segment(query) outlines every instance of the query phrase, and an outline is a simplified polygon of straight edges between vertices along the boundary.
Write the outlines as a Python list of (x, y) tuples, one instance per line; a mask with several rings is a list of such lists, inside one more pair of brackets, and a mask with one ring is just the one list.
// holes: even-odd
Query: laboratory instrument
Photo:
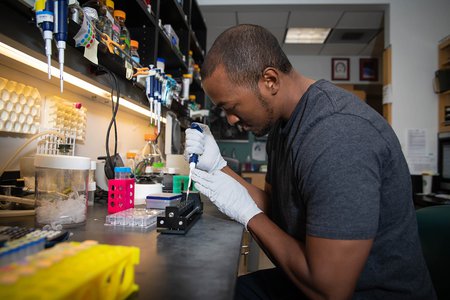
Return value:
[[(189, 155), (189, 178), (187, 190), (187, 194), (186, 198), (188, 199), (189, 197), (189, 193), (192, 179), (191, 178), (192, 174), (192, 170), (195, 169), (196, 165), (198, 162), (198, 154), (194, 153), (190, 154)], [(191, 129), (195, 129), (199, 131), (199, 132), (203, 132), (202, 128), (196, 123), (192, 123), (191, 125)]]
[(38, 26), (42, 31), (43, 36), (45, 43), (45, 53), (47, 57), (48, 71), (48, 79), (51, 79), (51, 63), (52, 47), (51, 43), (53, 38), (54, 22), (54, 4), (53, 0), (37, 0), (35, 4), (36, 17), (36, 21)]
[(193, 192), (189, 201), (187, 198), (187, 194), (183, 193), (182, 199), (178, 205), (174, 206), (169, 206), (165, 207), (164, 216), (157, 216), (157, 231), (162, 233), (173, 234), (186, 234), (203, 213), (203, 204), (201, 201), (199, 192)]
[(54, 10), (55, 16), (54, 33), (55, 41), (57, 42), (58, 56), (60, 71), (60, 88), (61, 94), (63, 91), (63, 86), (64, 78), (63, 80), (64, 66), (64, 51), (66, 47), (66, 44), (68, 32), (68, 0), (54, 0)]

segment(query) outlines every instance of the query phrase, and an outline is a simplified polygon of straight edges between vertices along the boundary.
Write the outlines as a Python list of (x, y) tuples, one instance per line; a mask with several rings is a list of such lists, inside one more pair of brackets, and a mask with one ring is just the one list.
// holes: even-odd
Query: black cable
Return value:
[[(108, 126), (106, 137), (106, 162), (109, 166), (112, 173), (110, 176), (113, 174), (115, 165), (115, 159), (117, 155), (117, 128), (116, 117), (118, 110), (119, 106), (120, 90), (118, 83), (117, 78), (114, 73), (109, 70), (105, 68), (105, 69), (110, 76), (111, 82), (111, 93), (112, 115), (111, 120)], [(114, 125), (114, 139), (115, 137), (114, 146), (114, 162), (112, 158), (111, 160), (111, 155), (109, 149), (109, 141), (111, 129)], [(116, 91), (116, 103), (113, 102), (114, 96), (114, 88)]]

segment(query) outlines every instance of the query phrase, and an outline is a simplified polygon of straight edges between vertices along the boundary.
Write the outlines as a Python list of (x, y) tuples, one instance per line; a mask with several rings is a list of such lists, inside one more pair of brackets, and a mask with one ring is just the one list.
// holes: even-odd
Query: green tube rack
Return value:
[(33, 299), (37, 300), (64, 299), (80, 300), (85, 299), (96, 299), (121, 300), (125, 299), (134, 292), (138, 290), (138, 286), (134, 281), (134, 266), (139, 263), (140, 248), (133, 247), (105, 245), (92, 241), (86, 241), (82, 243), (72, 242), (59, 244), (52, 248), (40, 252), (27, 258), (25, 262), (17, 262), (0, 268), (0, 299)]

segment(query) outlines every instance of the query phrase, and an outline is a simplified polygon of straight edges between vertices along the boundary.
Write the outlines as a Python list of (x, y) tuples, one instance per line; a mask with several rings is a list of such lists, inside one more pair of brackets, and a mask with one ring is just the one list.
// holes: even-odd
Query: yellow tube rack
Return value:
[(16, 263), (0, 268), (0, 299), (32, 299), (36, 300), (63, 299), (79, 300), (84, 299), (113, 299), (122, 300), (127, 298), (132, 293), (138, 290), (138, 286), (134, 283), (134, 266), (139, 263), (139, 248), (134, 247), (114, 246), (99, 244), (93, 241), (86, 241), (82, 243), (71, 242), (59, 244), (52, 248), (40, 252), (27, 258), (26, 263)]

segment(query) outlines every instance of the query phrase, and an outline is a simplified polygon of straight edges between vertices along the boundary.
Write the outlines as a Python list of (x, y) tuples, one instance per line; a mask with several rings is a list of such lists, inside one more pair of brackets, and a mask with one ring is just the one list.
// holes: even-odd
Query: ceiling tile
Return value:
[(348, 56), (353, 55), (358, 55), (361, 51), (366, 45), (364, 44), (324, 44), (324, 46), (319, 54), (324, 55), (344, 55)]
[(288, 12), (282, 12), (278, 11), (274, 12), (241, 12), (237, 11), (239, 24), (254, 24), (262, 26), (267, 28), (286, 27), (287, 22)]
[(277, 39), (280, 45), (282, 45), (283, 44), (286, 30), (285, 27), (280, 27), (276, 28), (267, 28)]
[(236, 13), (234, 12), (204, 12), (206, 13), (203, 13), (208, 30), (210, 27), (230, 27), (236, 25)]
[(359, 55), (364, 56), (380, 56), (382, 53), (384, 49), (384, 32), (380, 32), (376, 37), (372, 39), (372, 41), (368, 44), (366, 46), (359, 54)]
[(349, 44), (358, 44), (356, 43), (365, 44), (369, 43), (379, 32), (379, 29), (333, 29), (327, 38), (326, 43), (344, 44), (348, 43)]
[(363, 29), (374, 29), (383, 27), (383, 11), (368, 11), (366, 12), (345, 12), (340, 20), (336, 26), (336, 28), (345, 28), (350, 29), (354, 28)]
[(283, 44), (282, 48), (286, 55), (319, 55), (321, 50), (324, 45), (322, 44)]
[(291, 11), (289, 18), (288, 27), (308, 27), (329, 28), (333, 28), (337, 23), (343, 12), (337, 11), (310, 11), (306, 9), (305, 10)]

